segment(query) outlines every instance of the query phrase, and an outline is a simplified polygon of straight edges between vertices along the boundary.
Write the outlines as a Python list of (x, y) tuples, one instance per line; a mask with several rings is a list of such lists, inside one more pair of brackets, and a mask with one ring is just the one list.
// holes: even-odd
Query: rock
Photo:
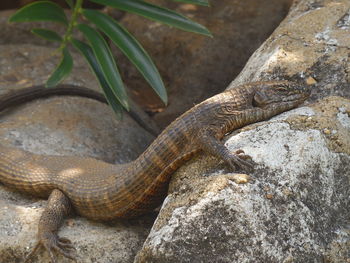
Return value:
[[(42, 47), (24, 43), (22, 44), (0, 45), (0, 68), (1, 72), (0, 81), (0, 94), (6, 93), (8, 88), (19, 88), (34, 85), (41, 85), (46, 82), (47, 79), (59, 62), (59, 57), (51, 56), (55, 49), (50, 47)], [(72, 53), (76, 65), (73, 69), (72, 73), (66, 81), (68, 83), (84, 86), (100, 92), (100, 89), (94, 77), (91, 73), (84, 59), (76, 54)]]
[[(156, 221), (135, 262), (318, 262), (328, 262), (337, 263), (350, 261), (350, 207), (349, 202), (350, 160), (350, 105), (349, 64), (350, 30), (349, 19), (350, 1), (326, 1), (300, 0), (294, 2), (288, 15), (281, 24), (249, 60), (243, 70), (228, 88), (247, 82), (260, 80), (285, 79), (313, 84), (312, 95), (308, 103), (318, 102), (275, 117), (273, 120), (248, 126), (230, 136), (226, 143), (230, 150), (243, 149), (257, 164), (255, 171), (248, 174), (246, 183), (237, 184), (237, 175), (229, 170), (223, 163), (212, 157), (200, 156), (179, 169), (174, 175), (170, 185), (169, 192)], [(335, 94), (339, 97), (327, 97)]]
[(289, 79), (309, 82), (311, 84), (315, 84), (314, 91), (311, 98), (311, 102), (330, 95), (336, 95), (350, 98), (350, 71), (349, 54), (350, 40), (349, 36), (350, 28), (349, 18), (350, 14), (350, 2), (346, 0), (338, 1), (316, 1), (303, 0), (301, 1), (296, 1), (291, 9), (289, 14), (281, 24), (265, 42), (251, 57), (242, 71), (238, 76), (231, 84), (229, 88), (242, 83), (256, 80), (269, 79)]
[[(174, 176), (169, 189), (169, 194), (147, 239), (134, 262), (334, 262), (338, 263), (349, 262), (350, 245), (349, 214), (350, 103), (349, 99), (349, 2), (345, 0), (297, 0), (293, 5), (287, 17), (271, 36), (253, 55), (242, 72), (229, 88), (240, 83), (264, 79), (282, 79), (301, 80), (314, 85), (311, 101), (322, 99), (317, 103), (283, 114), (267, 122), (259, 123), (247, 127), (229, 137), (226, 143), (231, 150), (242, 148), (257, 163), (255, 172), (244, 174), (235, 174), (215, 158), (201, 155), (182, 167)], [(98, 224), (76, 217), (66, 222), (59, 234), (72, 238), (82, 262), (132, 262), (135, 254), (139, 249), (151, 223), (152, 216), (126, 223)], [(19, 261), (34, 243), (36, 223), (45, 201), (23, 197), (1, 187), (0, 200), (3, 209), (0, 213), (0, 256), (1, 262)], [(2, 77), (8, 87), (11, 82), (20, 87), (23, 73), (26, 83), (41, 83), (55, 63), (50, 63), (44, 74), (37, 76), (32, 70), (38, 68), (24, 63), (30, 57), (37, 61), (38, 53), (20, 53), (0, 62)], [(174, 56), (167, 66), (180, 73), (184, 65), (178, 66), (170, 64), (182, 62), (177, 56), (179, 49), (165, 51)], [(17, 134), (9, 133), (16, 126), (7, 119), (7, 128), (2, 133), (16, 145)], [(33, 147), (37, 151), (48, 150), (37, 144), (21, 140), (18, 146)], [(19, 67), (8, 71), (7, 64), (13, 60), (26, 65), (23, 69)], [(219, 61), (226, 65), (233, 58), (226, 52), (222, 61), (215, 57), (209, 61)], [(80, 82), (85, 80), (85, 75), (73, 75), (69, 81)], [(190, 64), (192, 72), (201, 71), (200, 67), (204, 62)], [(47, 253), (40, 253), (39, 262), (48, 262)], [(199, 40), (190, 46), (195, 49), (207, 43)], [(93, 144), (83, 150), (97, 157), (101, 153), (88, 150)], [(204, 71), (199, 79), (205, 78), (213, 72)], [(71, 145), (61, 151), (72, 151), (76, 148)], [(178, 79), (193, 77), (179, 74)], [(26, 114), (32, 118), (31, 111), (26, 107)], [(343, 97), (324, 98), (329, 95), (339, 95)], [(116, 227), (122, 235), (115, 236)], [(216, 82), (222, 88), (224, 80)], [(151, 26), (162, 28), (156, 22)], [(13, 118), (21, 119), (11, 112)], [(10, 51), (11, 46), (6, 46), (6, 51)], [(66, 139), (66, 134), (57, 137)], [(184, 52), (186, 57), (193, 54)], [(236, 9), (229, 9), (235, 14)], [(30, 140), (35, 138), (27, 135)]]
[[(73, 97), (59, 97), (36, 101), (17, 107), (22, 110), (12, 110), (3, 114), (1, 131), (3, 139), (9, 140), (8, 144), (14, 144), (28, 150), (48, 154), (81, 154), (115, 163), (127, 162), (136, 158), (150, 143), (154, 138), (138, 126), (128, 115), (124, 114), (123, 121), (118, 121), (116, 115), (110, 110), (108, 106), (89, 99)], [(0, 94), (11, 88), (42, 84), (46, 79), (55, 66), (55, 58), (49, 57), (54, 49), (25, 45), (0, 45), (0, 70), (3, 74), (0, 89)], [(67, 83), (72, 83), (94, 89), (98, 91), (100, 90), (96, 81), (90, 72), (87, 65), (80, 56), (74, 55), (76, 67), (71, 76), (67, 79)], [(45, 61), (37, 62), (46, 57)]]
[[(0, 136), (1, 144), (10, 145), (30, 151), (43, 154), (62, 155), (75, 155), (92, 157), (113, 163), (122, 163), (135, 159), (147, 146), (154, 138), (138, 126), (126, 113), (122, 120), (118, 120), (110, 108), (103, 104), (89, 99), (73, 97), (56, 97), (47, 99), (39, 100), (2, 112), (0, 118)], [(152, 214), (136, 220), (112, 222), (108, 224), (97, 223), (75, 216), (66, 221), (59, 234), (70, 238), (76, 247), (80, 262), (132, 262), (135, 255), (142, 245), (154, 218)], [(0, 184), (0, 263), (20, 262), (35, 244), (38, 220), (47, 202), (12, 192)], [(20, 45), (0, 45), (1, 94), (10, 88), (28, 86), (34, 84), (42, 84), (55, 65), (54, 60), (48, 56), (54, 49), (22, 44)], [(82, 58), (76, 57), (75, 62), (76, 68), (67, 82), (81, 85), (91, 88), (97, 89), (97, 84)], [(48, 254), (42, 250), (34, 262), (49, 262)], [(72, 262), (60, 256), (58, 262)], [(37, 63), (41, 57), (45, 57), (45, 63)]]
[(144, 18), (131, 14), (127, 14), (120, 20), (140, 42), (148, 52), (159, 69), (169, 95), (169, 105), (161, 113), (156, 111), (164, 105), (158, 100), (158, 105), (154, 105), (155, 96), (144, 79), (130, 63), (117, 52), (118, 62), (124, 75), (125, 81), (134, 93), (139, 94), (148, 90), (149, 96), (139, 96), (138, 101), (152, 111), (156, 112), (154, 117), (159, 126), (164, 127), (182, 113), (196, 104), (222, 91), (241, 70), (249, 57), (277, 26), (286, 14), (291, 0), (278, 0), (262, 1), (250, 0), (246, 1), (230, 0), (210, 1), (210, 8), (178, 3), (172, 1), (154, 0), (152, 2), (177, 11), (206, 26), (215, 37), (211, 38), (186, 32), (155, 22), (145, 22)]
[[(60, 230), (59, 234), (72, 240), (73, 243), (77, 249), (78, 258), (78, 262), (133, 262), (134, 255), (140, 249), (143, 241), (146, 237), (153, 220), (153, 216), (148, 216), (135, 220), (129, 220), (129, 222), (117, 222), (106, 224), (92, 222), (82, 218), (74, 216), (66, 221)], [(37, 225), (40, 216), (46, 204), (46, 201), (34, 199), (8, 190), (0, 186), (0, 207), (2, 208), (0, 214), (0, 259), (2, 263), (22, 262), (24, 257), (28, 254), (35, 244)], [(49, 262), (49, 258), (47, 252), (42, 251), (34, 258), (33, 262)], [(72, 261), (59, 256), (57, 262), (67, 263)]]
[[(59, 48), (58, 42), (47, 41), (35, 35), (30, 32), (32, 28), (44, 28), (52, 30), (63, 36), (65, 31), (62, 25), (55, 23), (39, 22), (17, 23), (8, 23), (8, 20), (14, 11), (0, 11), (0, 28), (2, 28), (2, 37), (0, 40), (0, 52), (4, 52), (4, 56), (0, 62), (3, 63), (2, 69), (3, 69), (0, 79), (0, 83), (4, 84), (20, 86), (31, 84), (44, 84), (59, 62), (60, 58), (53, 56), (54, 51), (47, 47)], [(82, 66), (85, 70), (74, 69), (69, 78), (69, 83), (74, 83), (80, 85), (84, 85), (97, 91), (102, 92), (98, 85), (85, 60), (80, 54), (77, 54), (77, 49), (70, 49), (74, 58), (75, 67)], [(144, 128), (154, 136), (160, 133), (159, 127), (156, 124), (137, 104), (130, 100), (130, 112), (126, 113), (136, 120), (139, 125)], [(110, 11), (116, 19), (121, 16), (121, 12), (116, 12), (117, 10)], [(76, 32), (75, 37), (83, 40), (82, 33)], [(42, 72), (38, 75), (37, 72), (32, 70), (34, 68), (41, 68)], [(38, 46), (42, 46), (43, 52), (38, 52)], [(110, 12), (108, 8), (103, 12)], [(18, 43), (26, 43), (23, 45), (18, 45)], [(69, 17), (69, 10), (66, 15)], [(13, 66), (8, 66), (9, 62)]]
[[(201, 156), (179, 169), (171, 183), (168, 195), (157, 219), (135, 262), (309, 262), (348, 262), (350, 249), (349, 234), (350, 202), (349, 198), (350, 180), (350, 100), (334, 97), (322, 101), (315, 105), (297, 109), (281, 115), (269, 121), (245, 127), (241, 132), (228, 138), (226, 145), (230, 150), (243, 149), (256, 163), (256, 169), (249, 175), (251, 179), (246, 184), (236, 184), (235, 175), (223, 163), (212, 157)], [(323, 129), (330, 128), (335, 137), (325, 135)]]
[(12, 23), (9, 23), (8, 20), (10, 17), (16, 10), (1, 10), (0, 22), (0, 26), (2, 30), (1, 33), (0, 44), (3, 45), (11, 45), (9, 44), (15, 45), (24, 43), (48, 47), (46, 46), (58, 47), (59, 43), (48, 41), (40, 37), (33, 35), (30, 31), (34, 28), (44, 28), (52, 30), (56, 32), (60, 35), (64, 35), (65, 29), (62, 25), (57, 23), (39, 22)]
[[(106, 106), (94, 101), (77, 98), (54, 98), (43, 101), (37, 101), (12, 112), (7, 112), (0, 125), (1, 143), (44, 154), (89, 156), (111, 162), (121, 162), (130, 161), (142, 148), (147, 146), (147, 141), (153, 137), (136, 127), (132, 120), (125, 116), (123, 122), (119, 122), (114, 119), (114, 113)], [(95, 223), (79, 217), (73, 217), (61, 228), (60, 235), (70, 238), (77, 248), (77, 253), (80, 257), (81, 262), (109, 262), (113, 261), (122, 262), (131, 262), (145, 239), (154, 218), (150, 215), (128, 223), (118, 222), (109, 224)], [(47, 202), (14, 193), (0, 185), (0, 206), (3, 210), (0, 214), (0, 259), (1, 263), (19, 262), (34, 244), (37, 229), (38, 219)], [(40, 257), (35, 262), (49, 262), (48, 253), (40, 253)], [(71, 262), (60, 257), (58, 262)]]

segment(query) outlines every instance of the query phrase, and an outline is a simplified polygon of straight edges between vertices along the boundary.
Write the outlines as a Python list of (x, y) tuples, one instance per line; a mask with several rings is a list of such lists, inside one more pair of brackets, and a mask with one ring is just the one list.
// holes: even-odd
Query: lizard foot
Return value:
[(57, 263), (56, 257), (54, 256), (53, 251), (54, 249), (57, 253), (61, 254), (66, 257), (75, 261), (76, 261), (76, 256), (74, 252), (72, 251), (76, 249), (75, 248), (69, 239), (63, 237), (59, 237), (55, 234), (51, 233), (45, 233), (36, 244), (32, 251), (28, 254), (24, 261), (24, 263), (30, 262), (31, 257), (36, 254), (38, 250), (40, 247), (44, 247), (48, 252), (51, 260), (51, 263)]
[(249, 170), (253, 169), (254, 166), (251, 160), (252, 160), (251, 156), (245, 154), (243, 150), (240, 149), (236, 151), (232, 153), (231, 153), (225, 157), (225, 162), (229, 164), (231, 168), (235, 170), (237, 167), (244, 170)]
[(240, 158), (246, 160), (252, 160), (252, 157), (248, 155), (245, 155), (245, 154), (244, 150), (240, 149), (238, 150), (237, 150), (234, 152), (237, 156), (238, 154)]

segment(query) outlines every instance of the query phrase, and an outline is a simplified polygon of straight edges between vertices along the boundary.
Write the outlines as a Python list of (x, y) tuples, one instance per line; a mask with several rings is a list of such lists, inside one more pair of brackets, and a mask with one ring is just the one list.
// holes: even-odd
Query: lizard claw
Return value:
[(51, 260), (51, 263), (57, 263), (56, 257), (54, 255), (53, 251), (54, 249), (57, 253), (61, 254), (66, 257), (75, 261), (76, 261), (76, 255), (71, 251), (76, 249), (75, 248), (72, 244), (70, 240), (66, 238), (59, 238), (56, 234), (50, 233), (46, 233), (37, 243), (34, 248), (27, 256), (24, 261), (24, 263), (30, 262), (31, 257), (36, 254), (38, 250), (40, 247), (44, 247), (48, 252)]
[(239, 149), (235, 151), (235, 154), (239, 155), (240, 154), (244, 154), (245, 153), (244, 150), (240, 149)]
[(61, 248), (65, 248), (75, 250), (74, 244), (73, 246), (72, 243), (69, 239), (62, 237), (63, 238), (58, 238), (58, 246)]
[(236, 152), (230, 154), (225, 158), (225, 162), (229, 164), (231, 168), (236, 170), (238, 168), (245, 170), (249, 170), (253, 169), (254, 166), (251, 160), (252, 160), (251, 156), (244, 154), (244, 151), (240, 149), (241, 150), (234, 151)]

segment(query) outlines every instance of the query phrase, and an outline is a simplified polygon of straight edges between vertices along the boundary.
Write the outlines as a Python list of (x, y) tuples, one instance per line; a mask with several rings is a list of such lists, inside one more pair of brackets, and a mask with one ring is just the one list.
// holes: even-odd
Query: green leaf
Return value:
[(48, 1), (38, 1), (27, 5), (18, 10), (18, 11), (9, 18), (9, 22), (17, 22), (40, 21), (51, 21), (61, 23), (68, 26), (68, 21), (63, 9), (58, 5), (52, 2)]
[(47, 40), (52, 41), (56, 41), (61, 42), (62, 40), (61, 36), (60, 36), (55, 32), (51, 30), (43, 29), (39, 28), (35, 28), (31, 30), (31, 32)]
[(173, 0), (173, 1), (186, 3), (200, 5), (205, 6), (209, 6), (209, 2), (206, 0)]
[(73, 67), (73, 60), (67, 48), (62, 49), (62, 59), (60, 63), (56, 69), (49, 78), (46, 83), (46, 87), (53, 87), (55, 86), (65, 78), (69, 75)]
[(166, 90), (160, 75), (156, 67), (147, 53), (137, 41), (125, 28), (120, 25), (114, 20), (108, 16), (100, 12), (93, 10), (83, 10), (83, 14), (87, 19), (93, 23), (103, 32), (115, 43), (137, 68), (142, 74), (151, 86), (159, 96), (166, 105), (167, 103), (167, 97)]
[(119, 118), (121, 118), (122, 110), (123, 109), (117, 98), (109, 86), (105, 78), (101, 68), (97, 60), (91, 47), (87, 44), (83, 42), (76, 39), (72, 39), (72, 43), (75, 48), (84, 56), (90, 66), (91, 69), (95, 75), (98, 80), (107, 100), (109, 104), (112, 108)]
[(90, 44), (98, 62), (101, 67), (104, 76), (108, 84), (119, 101), (126, 109), (130, 109), (127, 101), (127, 95), (122, 81), (118, 70), (111, 52), (106, 42), (102, 36), (96, 30), (89, 26), (85, 24), (79, 24), (77, 27), (84, 35), (88, 40)]
[(162, 7), (145, 2), (141, 0), (90, 0), (93, 2), (104, 5), (115, 7), (115, 8), (140, 15), (152, 20), (158, 21), (165, 24), (179, 28), (186, 31), (193, 32), (201, 34), (208, 36), (212, 36), (210, 32), (203, 26), (197, 23), (192, 21), (184, 16), (173, 11)]
[(68, 5), (72, 10), (74, 6), (73, 0), (65, 0)]

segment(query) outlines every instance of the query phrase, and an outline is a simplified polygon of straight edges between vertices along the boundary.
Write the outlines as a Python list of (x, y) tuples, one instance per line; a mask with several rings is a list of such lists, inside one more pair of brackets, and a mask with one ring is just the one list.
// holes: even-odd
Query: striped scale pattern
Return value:
[[(21, 150), (0, 145), (0, 182), (9, 187), (29, 194), (41, 197), (48, 197), (54, 189), (58, 189), (64, 193), (71, 202), (73, 208), (78, 214), (94, 220), (109, 220), (117, 218), (127, 218), (136, 216), (151, 210), (159, 205), (165, 197), (171, 174), (184, 162), (202, 149), (201, 145), (198, 140), (202, 133), (210, 132), (216, 139), (220, 139), (227, 133), (248, 124), (263, 120), (289, 109), (294, 108), (306, 98), (302, 96), (296, 97), (295, 93), (304, 93), (300, 88), (295, 89), (287, 82), (261, 82), (246, 84), (219, 94), (197, 105), (185, 113), (168, 126), (148, 148), (145, 152), (132, 162), (120, 165), (115, 165), (94, 159), (71, 156), (47, 156), (34, 154)], [(276, 102), (268, 104), (268, 106), (254, 105), (254, 101), (257, 91), (264, 91), (264, 95), (259, 97), (259, 103), (264, 103), (265, 96), (277, 97)], [(278, 91), (282, 86), (289, 89), (288, 94)], [(292, 100), (283, 100), (287, 95), (291, 96)]]

